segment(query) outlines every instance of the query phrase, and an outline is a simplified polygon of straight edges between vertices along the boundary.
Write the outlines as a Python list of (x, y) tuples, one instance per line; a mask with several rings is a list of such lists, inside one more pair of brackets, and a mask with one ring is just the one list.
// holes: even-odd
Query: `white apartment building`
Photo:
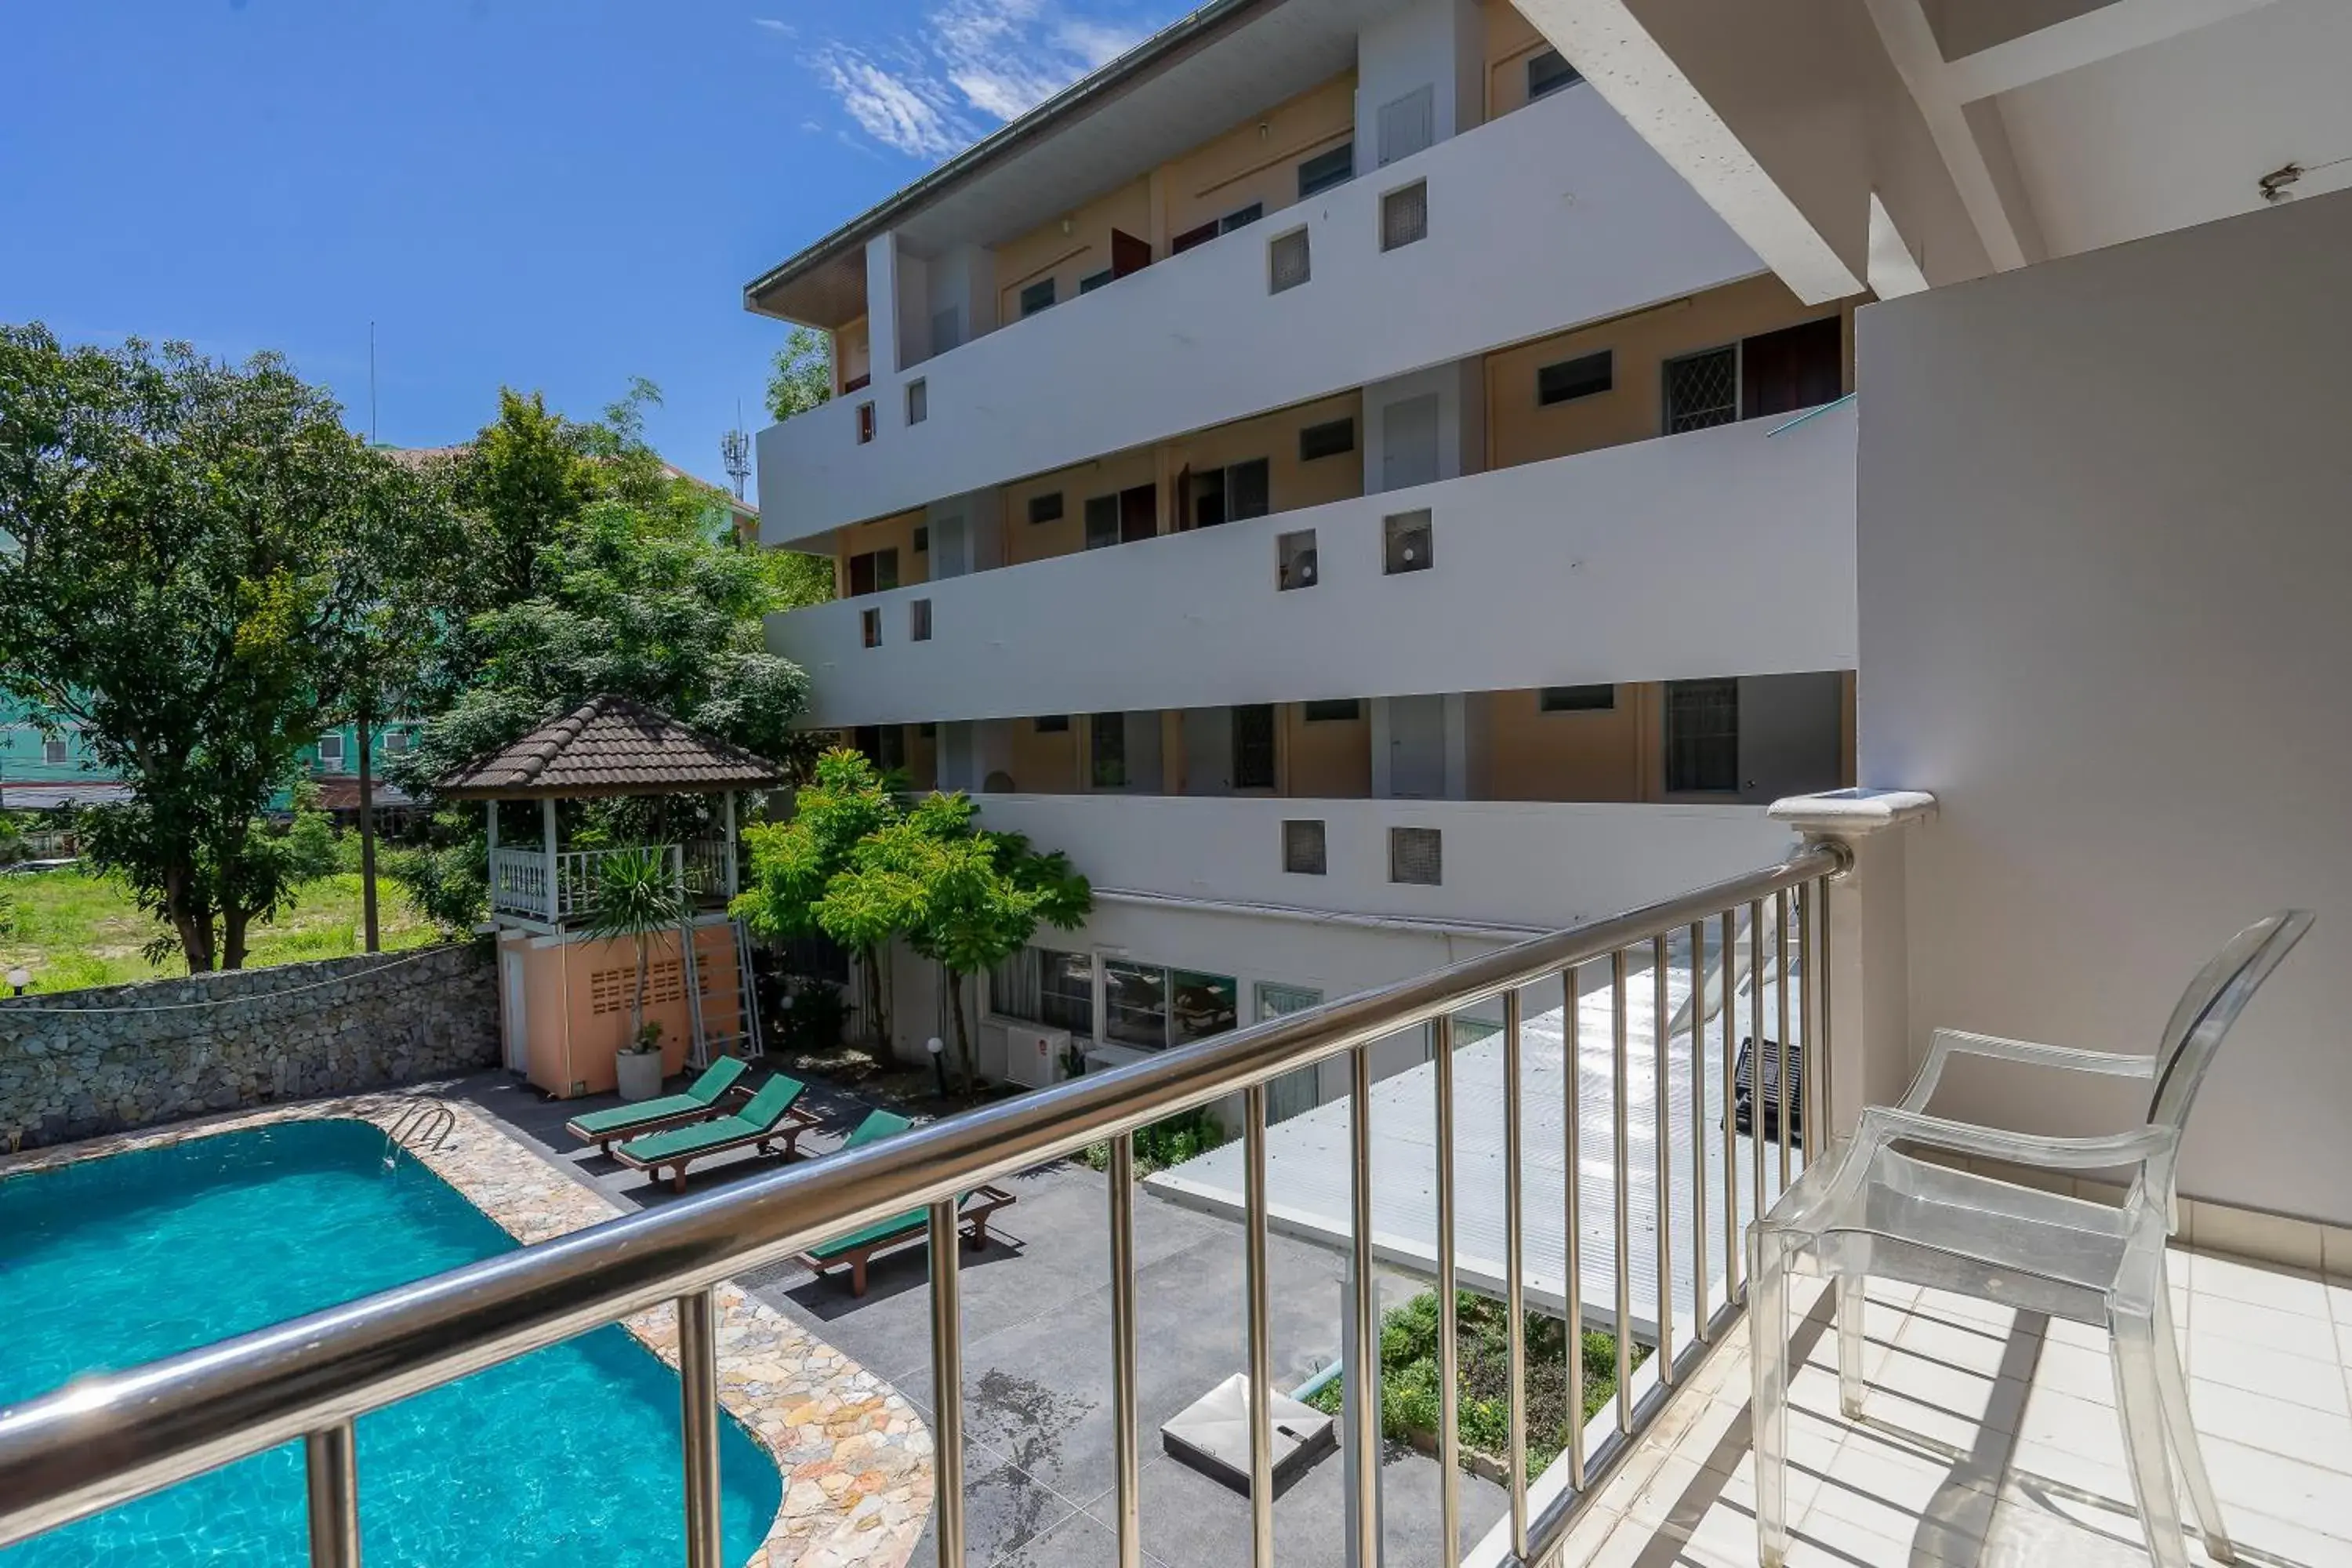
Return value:
[[(841, 731), (919, 786), (971, 791), (985, 824), (1067, 851), (1097, 889), (1097, 914), (985, 983), (982, 1067), (1026, 1079), (1053, 1072), (1057, 1032), (1116, 1062), (1643, 902), (1772, 859), (1791, 840), (1764, 812), (1773, 798), (1853, 782), (1855, 640), (1853, 310), (1865, 289), (1803, 300), (1516, 8), (1501, 0), (1223, 0), (1203, 8), (754, 281), (749, 308), (831, 334), (837, 396), (759, 437), (762, 542), (834, 558), (841, 597), (773, 620), (771, 643), (814, 676), (813, 726)], [(901, 952), (893, 963), (895, 1049), (915, 1058), (945, 1021), (932, 967)], [(1315, 1083), (1277, 1095), (1279, 1113), (1314, 1103)]]

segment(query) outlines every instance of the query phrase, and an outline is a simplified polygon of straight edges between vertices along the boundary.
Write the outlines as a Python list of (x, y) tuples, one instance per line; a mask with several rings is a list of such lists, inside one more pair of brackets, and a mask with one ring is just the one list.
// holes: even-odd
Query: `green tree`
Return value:
[(89, 818), (89, 852), (165, 924), (193, 973), (243, 964), (250, 923), (282, 908), (290, 896), (286, 857), (257, 815), (274, 791), (293, 778), (298, 752), (342, 706), (343, 653), (364, 634), (387, 536), (413, 519), (419, 502), (415, 477), (345, 429), (335, 404), (267, 353), (234, 368), (179, 344), (66, 349), (44, 327), (0, 327), (0, 689), (50, 714), (79, 721), (99, 767), (119, 771), (132, 797)]
[(765, 399), (769, 414), (780, 423), (828, 401), (832, 397), (833, 368), (830, 337), (808, 327), (795, 327), (772, 358)]
[(963, 981), (1017, 954), (1042, 922), (1070, 930), (1082, 923), (1093, 905), (1090, 887), (1061, 853), (1038, 854), (1023, 837), (978, 830), (971, 801), (958, 794), (935, 795), (863, 838), (852, 852), (850, 868), (833, 879), (816, 911), (822, 923), (846, 913), (868, 929), (888, 924), (905, 936), (915, 952), (938, 962), (948, 973), (959, 1070), (968, 1093), (974, 1085), (975, 1064), (963, 994)]
[(868, 901), (826, 904), (832, 884), (851, 868), (856, 847), (870, 836), (898, 821), (904, 813), (892, 790), (898, 781), (881, 773), (860, 752), (845, 748), (829, 751), (816, 760), (812, 780), (799, 789), (790, 821), (748, 826), (742, 834), (750, 848), (750, 885), (735, 899), (731, 910), (762, 938), (782, 941), (824, 934), (861, 956), (867, 1021), (879, 1038), (887, 1039), (887, 1010), (879, 979), (878, 949), (900, 929), (900, 911)]
[(635, 949), (635, 969), (632, 1005), (632, 1041), (646, 1043), (645, 1009), (650, 942), (668, 933), (682, 931), (692, 907), (664, 850), (649, 847), (611, 850), (599, 860), (594, 901), (587, 912), (583, 931), (592, 937), (631, 940)]

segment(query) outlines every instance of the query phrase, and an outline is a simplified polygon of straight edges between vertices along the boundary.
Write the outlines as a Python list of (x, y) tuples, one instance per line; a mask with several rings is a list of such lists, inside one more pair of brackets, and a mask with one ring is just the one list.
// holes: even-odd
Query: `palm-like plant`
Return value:
[(683, 928), (691, 915), (691, 905), (666, 851), (655, 847), (608, 851), (598, 863), (596, 896), (583, 925), (591, 937), (632, 940), (635, 945), (635, 978), (632, 1006), (634, 1049), (645, 1047), (645, 1009), (650, 942)]

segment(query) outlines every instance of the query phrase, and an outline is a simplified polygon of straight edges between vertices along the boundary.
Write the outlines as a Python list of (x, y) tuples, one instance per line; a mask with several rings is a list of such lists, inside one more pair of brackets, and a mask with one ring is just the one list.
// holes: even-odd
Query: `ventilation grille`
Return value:
[(1326, 823), (1319, 819), (1286, 820), (1283, 825), (1284, 869), (1286, 873), (1324, 876), (1328, 868)]
[(1435, 828), (1399, 826), (1390, 829), (1391, 881), (1394, 883), (1433, 886), (1442, 885), (1442, 831)]
[(1270, 247), (1271, 292), (1278, 293), (1308, 281), (1310, 277), (1309, 239), (1307, 230), (1300, 229), (1274, 239)]
[(1381, 249), (1391, 250), (1424, 239), (1429, 232), (1426, 182), (1417, 182), (1385, 195), (1381, 205)]

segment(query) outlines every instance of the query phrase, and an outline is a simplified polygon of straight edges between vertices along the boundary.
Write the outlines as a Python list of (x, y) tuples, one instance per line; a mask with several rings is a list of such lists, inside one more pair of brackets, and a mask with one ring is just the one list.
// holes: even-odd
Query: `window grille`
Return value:
[(1273, 789), (1276, 785), (1276, 740), (1273, 707), (1267, 703), (1236, 706), (1232, 711), (1233, 784), (1235, 789)]
[(1286, 873), (1319, 876), (1327, 874), (1327, 823), (1319, 819), (1297, 819), (1283, 821), (1283, 868)]
[(1670, 793), (1697, 792), (1729, 793), (1738, 790), (1738, 687), (1736, 679), (1668, 682), (1665, 696), (1666, 790)]
[(1664, 367), (1665, 433), (1675, 434), (1736, 422), (1738, 410), (1737, 348), (1728, 346), (1668, 361)]
[(1394, 574), (1429, 570), (1433, 564), (1433, 526), (1430, 510), (1421, 509), (1383, 518), (1384, 574)]
[(1428, 216), (1426, 182), (1416, 182), (1383, 195), (1381, 205), (1381, 247), (1384, 251), (1396, 249), (1425, 238), (1428, 232)]
[(1390, 829), (1391, 879), (1392, 883), (1435, 886), (1442, 885), (1442, 831), (1434, 828), (1396, 826)]

